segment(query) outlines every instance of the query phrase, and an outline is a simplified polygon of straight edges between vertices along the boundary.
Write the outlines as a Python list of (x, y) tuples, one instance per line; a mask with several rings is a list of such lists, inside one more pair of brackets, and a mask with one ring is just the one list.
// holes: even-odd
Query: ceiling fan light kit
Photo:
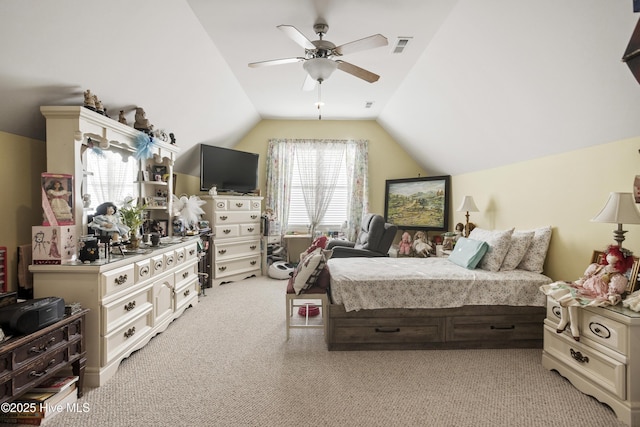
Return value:
[(338, 68), (338, 63), (330, 59), (324, 58), (314, 58), (307, 60), (303, 63), (303, 67), (308, 74), (316, 81), (324, 81), (329, 78), (334, 71)]

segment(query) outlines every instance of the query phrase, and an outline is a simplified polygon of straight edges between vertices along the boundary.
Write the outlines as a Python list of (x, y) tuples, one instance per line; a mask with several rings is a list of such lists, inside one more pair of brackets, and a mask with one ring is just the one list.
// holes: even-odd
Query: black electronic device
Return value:
[(248, 193), (252, 192), (258, 188), (258, 164), (259, 154), (246, 152), (214, 146), (204, 144), (200, 144), (200, 179), (201, 191), (207, 191), (216, 186), (218, 192), (227, 192)]
[(29, 334), (62, 320), (65, 314), (65, 303), (63, 299), (58, 297), (46, 297), (17, 303), (0, 308), (0, 325), (5, 333), (16, 334)]

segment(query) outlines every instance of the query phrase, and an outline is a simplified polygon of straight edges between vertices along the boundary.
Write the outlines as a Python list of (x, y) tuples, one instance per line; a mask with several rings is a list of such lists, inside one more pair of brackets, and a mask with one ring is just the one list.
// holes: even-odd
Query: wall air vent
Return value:
[(394, 47), (392, 52), (395, 53), (402, 53), (405, 48), (409, 43), (412, 38), (413, 37), (398, 37), (397, 41)]
[(365, 104), (365, 108), (371, 108), (374, 102), (372, 101), (367, 101)]

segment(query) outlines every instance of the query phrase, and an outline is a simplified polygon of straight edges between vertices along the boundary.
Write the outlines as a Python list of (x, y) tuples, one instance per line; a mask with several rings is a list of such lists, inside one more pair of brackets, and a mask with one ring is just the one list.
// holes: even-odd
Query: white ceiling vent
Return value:
[(397, 41), (394, 47), (392, 52), (395, 53), (402, 53), (405, 48), (409, 43), (412, 38), (413, 37), (398, 37)]
[(365, 108), (371, 108), (374, 102), (372, 101), (367, 101), (365, 104)]

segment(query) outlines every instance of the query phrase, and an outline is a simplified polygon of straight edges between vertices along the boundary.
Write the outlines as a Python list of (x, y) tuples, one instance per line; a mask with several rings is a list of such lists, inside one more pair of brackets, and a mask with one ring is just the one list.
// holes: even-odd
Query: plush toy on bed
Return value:
[(411, 235), (407, 232), (406, 231), (401, 235), (401, 240), (399, 246), (399, 252), (398, 250), (399, 255), (410, 255), (412, 250), (411, 239)]
[(616, 245), (610, 245), (605, 252), (599, 264), (594, 263), (589, 265), (582, 277), (574, 282), (555, 282), (549, 285), (544, 285), (540, 288), (542, 292), (556, 300), (561, 306), (561, 319), (556, 331), (561, 334), (569, 324), (573, 339), (579, 342), (579, 326), (577, 321), (578, 307), (585, 306), (594, 306), (617, 305), (621, 300), (621, 295), (625, 292), (628, 280), (625, 274), (633, 265), (634, 259), (631, 252)]
[(423, 231), (416, 231), (412, 245), (413, 249), (417, 257), (429, 257), (433, 249), (430, 243), (428, 242), (426, 233)]

